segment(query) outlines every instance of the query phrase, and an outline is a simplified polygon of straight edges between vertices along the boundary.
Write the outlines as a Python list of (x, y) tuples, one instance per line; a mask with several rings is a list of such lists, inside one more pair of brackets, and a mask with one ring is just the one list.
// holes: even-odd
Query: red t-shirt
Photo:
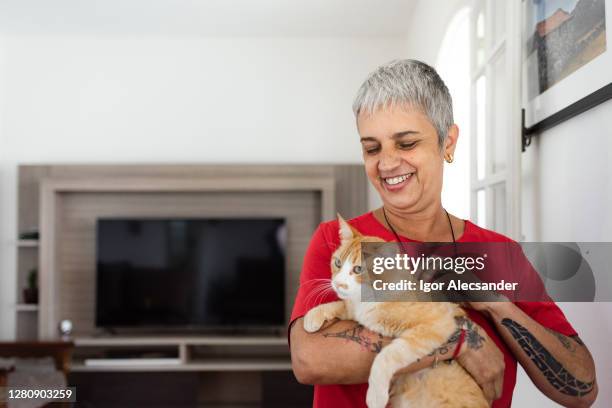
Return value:
[[(330, 266), (331, 256), (340, 244), (338, 220), (320, 224), (312, 238), (305, 256), (300, 279), (300, 284), (291, 317), (291, 324), (298, 318), (302, 317), (312, 308), (320, 304), (339, 300), (334, 293), (329, 293), (325, 296), (313, 295), (311, 291), (316, 285), (315, 279), (330, 278), (331, 274)], [(354, 385), (315, 385), (313, 408), (366, 407), (365, 398), (368, 384), (356, 384)], [(504, 384), (501, 397), (493, 403), (493, 408), (510, 407), (512, 398), (512, 394), (516, 381), (517, 361), (497, 333), (492, 323), (477, 311), (467, 310), (469, 317), (483, 328), (504, 354), (505, 362)], [(540, 324), (567, 336), (576, 335), (575, 331), (566, 319), (562, 311), (552, 302), (516, 302), (515, 304)], [(349, 223), (364, 235), (379, 237), (387, 241), (396, 241), (394, 235), (388, 230), (370, 212), (349, 221)], [(466, 220), (464, 233), (456, 242), (513, 242), (510, 238), (489, 230), (484, 229)], [(401, 236), (402, 241), (409, 242), (414, 241)]]

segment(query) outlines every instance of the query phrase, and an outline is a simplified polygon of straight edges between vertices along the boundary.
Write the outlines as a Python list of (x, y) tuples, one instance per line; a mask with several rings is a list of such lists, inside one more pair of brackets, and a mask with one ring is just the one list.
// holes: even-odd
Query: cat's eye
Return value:
[(360, 266), (354, 266), (353, 271), (353, 273), (358, 275), (362, 273), (362, 267)]
[(337, 268), (341, 268), (342, 264), (341, 260), (338, 258), (334, 258), (334, 264)]

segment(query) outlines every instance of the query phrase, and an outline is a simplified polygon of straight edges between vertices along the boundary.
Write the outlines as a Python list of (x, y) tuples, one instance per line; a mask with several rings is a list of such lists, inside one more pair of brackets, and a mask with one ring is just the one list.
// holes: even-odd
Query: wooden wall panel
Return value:
[[(261, 215), (284, 216), (288, 218), (290, 233), (290, 264), (287, 282), (287, 311), (288, 315), (297, 288), (302, 259), (313, 230), (320, 221), (332, 219), (337, 211), (349, 219), (367, 211), (367, 182), (362, 165), (289, 165), (283, 164), (261, 165), (143, 164), (45, 164), (19, 166), (18, 219), (19, 232), (33, 229), (46, 230), (48, 237), (42, 237), (39, 250), (41, 299), (39, 317), (40, 337), (52, 337), (57, 333), (55, 325), (60, 318), (70, 318), (74, 320), (77, 333), (91, 332), (93, 328), (93, 262), (94, 252), (93, 219), (100, 215), (206, 216)], [(18, 282), (23, 282), (29, 250), (36, 257), (36, 249), (21, 247)], [(77, 182), (77, 188), (47, 190), (46, 197), (41, 185), (66, 182)], [(153, 185), (164, 186), (158, 191), (150, 186), (139, 192), (136, 185), (140, 180), (153, 180)], [(228, 180), (235, 186), (225, 191), (217, 186)], [(210, 191), (192, 186), (200, 182), (207, 184)], [(266, 191), (267, 182), (275, 184), (271, 191)], [(25, 326), (31, 325), (30, 319), (22, 319)], [(113, 192), (112, 187), (115, 183), (122, 186)], [(97, 192), (100, 183), (105, 186)], [(179, 191), (186, 186), (188, 192)]]

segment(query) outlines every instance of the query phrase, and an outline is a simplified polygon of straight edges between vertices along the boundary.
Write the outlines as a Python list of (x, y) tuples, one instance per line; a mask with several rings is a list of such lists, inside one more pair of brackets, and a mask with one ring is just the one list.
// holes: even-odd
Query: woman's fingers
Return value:
[(494, 381), (495, 393), (495, 399), (497, 399), (501, 397), (503, 389), (503, 375), (495, 379), (495, 383)]
[(459, 354), (458, 361), (474, 379), (481, 388), (486, 398), (491, 402), (500, 397), (502, 392), (505, 363), (503, 354), (482, 328), (470, 320), (468, 323), (472, 338), (477, 339), (477, 344), (468, 345), (463, 352)]
[(498, 398), (496, 394), (495, 387), (494, 383), (490, 382), (489, 383), (483, 384), (481, 386), (485, 397), (490, 405), (491, 405), (494, 400)]

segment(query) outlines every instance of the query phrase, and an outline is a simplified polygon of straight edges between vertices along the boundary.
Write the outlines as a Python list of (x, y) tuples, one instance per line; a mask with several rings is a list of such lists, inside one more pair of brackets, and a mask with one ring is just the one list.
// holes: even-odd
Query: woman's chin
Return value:
[(413, 206), (417, 200), (415, 200), (413, 196), (405, 193), (400, 195), (394, 192), (389, 192), (384, 190), (382, 191), (378, 191), (384, 204), (393, 208), (403, 209), (404, 208), (409, 208)]

